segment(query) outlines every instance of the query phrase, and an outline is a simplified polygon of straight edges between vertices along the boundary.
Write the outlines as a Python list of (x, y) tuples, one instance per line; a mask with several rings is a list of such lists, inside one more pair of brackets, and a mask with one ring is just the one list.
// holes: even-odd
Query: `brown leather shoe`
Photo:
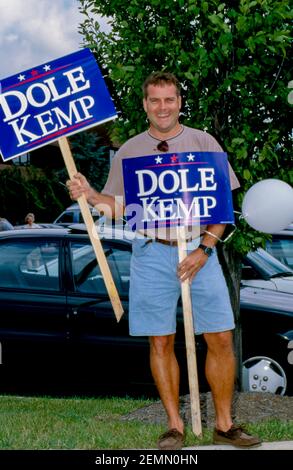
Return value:
[(232, 427), (226, 432), (221, 431), (214, 428), (213, 439), (213, 444), (221, 444), (232, 445), (238, 447), (246, 448), (259, 446), (262, 442), (260, 438), (250, 435), (244, 428), (240, 426), (232, 425)]
[(177, 429), (174, 428), (169, 430), (160, 436), (157, 444), (159, 449), (162, 450), (178, 450), (182, 448), (183, 447), (184, 439), (184, 435), (177, 430)]

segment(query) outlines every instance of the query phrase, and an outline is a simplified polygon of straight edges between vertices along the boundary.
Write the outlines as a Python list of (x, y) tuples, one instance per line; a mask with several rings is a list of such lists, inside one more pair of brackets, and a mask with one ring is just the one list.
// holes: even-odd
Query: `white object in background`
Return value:
[(266, 233), (271, 233), (276, 232), (285, 228), (293, 221), (293, 189), (289, 184), (277, 179), (266, 179), (254, 184), (247, 192), (244, 197), (242, 205), (242, 214), (244, 218), (250, 226), (259, 231)]

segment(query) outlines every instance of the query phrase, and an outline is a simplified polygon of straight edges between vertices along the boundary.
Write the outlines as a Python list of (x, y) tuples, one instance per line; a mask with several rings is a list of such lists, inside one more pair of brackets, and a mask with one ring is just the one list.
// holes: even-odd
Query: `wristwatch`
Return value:
[(202, 244), (199, 244), (198, 248), (202, 249), (205, 254), (209, 257), (211, 256), (213, 252), (213, 248), (207, 246)]

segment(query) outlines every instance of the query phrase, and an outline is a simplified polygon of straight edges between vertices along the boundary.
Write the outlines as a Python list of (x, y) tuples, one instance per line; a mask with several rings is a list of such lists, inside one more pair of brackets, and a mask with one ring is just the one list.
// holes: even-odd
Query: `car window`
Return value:
[[(63, 224), (71, 223), (69, 224), (76, 223), (84, 223), (83, 217), (81, 212), (77, 210), (73, 211), (66, 210), (59, 217), (58, 216), (54, 222), (55, 223), (65, 223)], [(100, 216), (97, 212), (92, 210), (91, 213), (94, 220), (94, 221), (99, 220)]]
[[(94, 222), (100, 219), (100, 217), (98, 213), (96, 211), (92, 210), (91, 209), (91, 214), (93, 218)], [(81, 212), (78, 212), (78, 223), (84, 223), (83, 217)]]
[(60, 281), (59, 270), (59, 242), (51, 242), (49, 243), (37, 240), (29, 240), (23, 239), (21, 240), (11, 240), (0, 244), (0, 288), (14, 288), (52, 290), (59, 290)]
[(247, 254), (245, 258), (245, 262), (252, 266), (264, 279), (285, 275), (293, 275), (293, 271), (270, 254), (266, 251), (259, 247), (256, 251), (252, 251)]
[(281, 262), (293, 269), (293, 237), (290, 239), (273, 239), (273, 241), (268, 241), (266, 245), (266, 247), (267, 251)]
[[(97, 264), (96, 256), (90, 243), (72, 242), (71, 245), (71, 252), (75, 290), (82, 293), (101, 294), (106, 295), (107, 291), (105, 285), (99, 266)], [(126, 294), (127, 296), (129, 288), (130, 266), (130, 260), (131, 252), (122, 248), (116, 247), (112, 245), (104, 245), (104, 251), (107, 258), (107, 261), (112, 274), (115, 285), (120, 295)]]
[(67, 211), (67, 212), (62, 213), (55, 221), (55, 223), (70, 223), (74, 222), (74, 212)]

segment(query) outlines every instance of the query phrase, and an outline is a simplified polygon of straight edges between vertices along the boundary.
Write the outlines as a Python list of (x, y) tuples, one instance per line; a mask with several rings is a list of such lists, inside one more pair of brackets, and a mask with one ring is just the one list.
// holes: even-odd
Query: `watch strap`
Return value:
[(213, 252), (213, 248), (207, 246), (203, 244), (199, 244), (198, 248), (199, 248), (209, 257), (211, 256)]

